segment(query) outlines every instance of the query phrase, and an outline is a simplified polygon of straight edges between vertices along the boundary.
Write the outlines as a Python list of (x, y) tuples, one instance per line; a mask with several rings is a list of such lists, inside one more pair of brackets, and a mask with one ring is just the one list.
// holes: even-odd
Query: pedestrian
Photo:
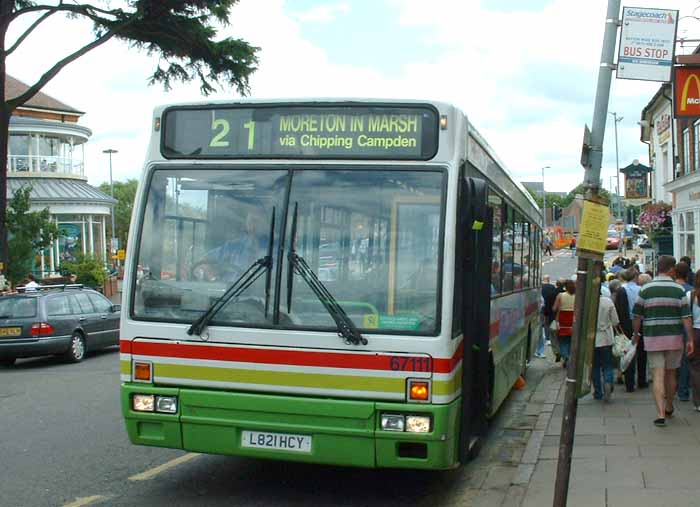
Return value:
[(544, 239), (544, 245), (545, 253), (543, 254), (547, 255), (552, 256), (552, 240), (550, 236), (546, 235)]
[[(633, 341), (637, 345), (641, 330), (643, 333), (654, 385), (653, 392), (657, 408), (657, 418), (653, 421), (654, 425), (661, 427), (666, 426), (666, 419), (673, 416), (674, 409), (673, 400), (676, 390), (676, 369), (680, 367), (683, 348), (683, 330), (689, 336), (693, 335), (691, 315), (687, 297), (683, 287), (675, 282), (671, 276), (676, 263), (675, 258), (662, 254), (658, 259), (657, 274), (653, 281), (642, 286), (634, 308)], [(693, 355), (693, 340), (687, 343), (688, 354)]]
[(576, 241), (575, 237), (572, 237), (569, 244), (569, 248), (571, 253), (571, 257), (574, 257), (576, 254)]
[[(622, 328), (627, 330), (626, 336), (631, 339), (633, 309), (638, 297), (639, 291), (642, 289), (638, 283), (639, 272), (632, 266), (620, 272), (623, 280), (622, 286), (625, 293), (628, 311), (625, 317), (625, 326)], [(624, 380), (627, 393), (635, 391), (635, 378), (639, 379), (637, 385), (646, 383), (646, 361), (647, 357), (644, 347), (643, 337), (640, 335), (636, 356), (624, 373)], [(640, 382), (643, 377), (644, 382)]]
[(565, 291), (558, 294), (555, 300), (553, 307), (558, 325), (559, 352), (563, 361), (563, 367), (566, 368), (570, 355), (574, 313), (575, 297), (575, 285), (574, 281), (569, 279), (565, 281), (564, 285)]
[[(614, 334), (614, 328), (617, 328), (619, 323), (618, 315), (612, 300), (601, 293), (599, 304), (596, 334), (592, 370), (592, 381), (594, 389), (594, 399), (601, 400), (608, 402), (613, 389), (613, 359), (612, 350)], [(601, 390), (601, 377), (603, 385)]]
[[(678, 370), (678, 397), (679, 401), (686, 402), (690, 400), (690, 374), (688, 358), (685, 351), (681, 359), (681, 364)], [(674, 277), (676, 282), (681, 285), (686, 293), (692, 290), (693, 286), (688, 281), (690, 273), (691, 274), (688, 263), (682, 261), (677, 263), (674, 269)], [(684, 335), (684, 341), (686, 344), (690, 337)], [(690, 260), (687, 256), (682, 258)]]
[[(624, 282), (618, 278), (610, 283), (612, 298), (618, 316), (619, 324), (619, 328), (626, 337), (631, 338), (633, 334), (633, 326), (632, 315), (630, 312), (630, 306), (628, 300), (627, 292), (623, 286)], [(627, 379), (618, 367), (616, 370), (616, 384), (620, 385), (625, 384)], [(624, 273), (624, 270), (619, 273)]]
[(29, 273), (26, 278), (27, 280), (28, 281), (24, 284), (24, 288), (25, 292), (36, 292), (41, 286), (37, 283), (35, 278), (33, 274)]
[[(555, 316), (553, 310), (553, 305), (557, 295), (558, 291), (554, 284), (552, 284), (549, 275), (544, 275), (541, 290), (541, 294), (543, 301), (542, 311), (543, 323), (543, 332), (546, 342), (551, 345), (552, 341), (551, 336), (552, 335), (550, 326)], [(544, 357), (543, 349), (542, 351), (542, 357)]]
[(690, 379), (693, 403), (696, 411), (700, 412), (700, 270), (695, 273), (694, 280), (695, 281), (693, 290), (687, 293), (691, 310), (693, 325), (692, 346), (694, 353), (688, 356), (689, 363)]
[(679, 259), (679, 263), (682, 262), (688, 265), (689, 271), (687, 279), (687, 282), (692, 286), (694, 286), (694, 273), (693, 271), (691, 258), (687, 256), (684, 256)]

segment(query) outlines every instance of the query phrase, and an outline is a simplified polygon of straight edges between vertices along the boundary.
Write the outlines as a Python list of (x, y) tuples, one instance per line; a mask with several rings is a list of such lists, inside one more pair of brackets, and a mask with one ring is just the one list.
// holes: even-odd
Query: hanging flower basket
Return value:
[(672, 235), (672, 222), (671, 211), (672, 207), (668, 204), (663, 202), (659, 202), (646, 205), (639, 217), (639, 225), (649, 237), (654, 242)]

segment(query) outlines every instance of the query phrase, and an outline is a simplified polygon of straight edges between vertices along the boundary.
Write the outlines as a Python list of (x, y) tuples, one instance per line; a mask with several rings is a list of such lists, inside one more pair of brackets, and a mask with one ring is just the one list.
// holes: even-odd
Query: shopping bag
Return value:
[(633, 345), (630, 339), (623, 334), (615, 334), (613, 340), (613, 345), (612, 352), (613, 356), (618, 358), (622, 358), (626, 353)]
[(550, 324), (549, 326), (551, 331), (555, 333), (557, 333), (559, 330), (559, 324), (558, 320), (554, 319)]
[(620, 371), (625, 372), (632, 362), (636, 354), (637, 348), (637, 344), (632, 344), (630, 348), (626, 352), (620, 361)]

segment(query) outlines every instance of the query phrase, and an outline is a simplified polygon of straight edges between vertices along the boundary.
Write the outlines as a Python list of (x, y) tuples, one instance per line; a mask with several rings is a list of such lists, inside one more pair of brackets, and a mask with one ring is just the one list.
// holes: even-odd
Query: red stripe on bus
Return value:
[(132, 350), (132, 341), (128, 340), (120, 340), (120, 352), (130, 354)]
[(458, 363), (463, 359), (464, 351), (464, 338), (460, 343), (458, 347), (452, 357), (448, 359), (441, 358), (437, 358), (433, 360), (433, 373), (449, 373), (453, 371)]
[[(327, 352), (269, 349), (263, 349), (208, 345), (204, 346), (179, 343), (164, 343), (132, 341), (130, 354), (139, 355), (193, 359), (230, 361), (265, 364), (281, 364), (297, 366), (347, 368), (373, 370), (430, 371), (425, 356), (413, 356), (378, 354), (331, 353)], [(433, 360), (433, 373), (450, 373), (453, 367), (462, 357), (462, 348), (460, 345), (453, 358)], [(396, 362), (392, 365), (392, 357), (400, 358), (399, 368), (396, 368)]]
[(489, 338), (491, 339), (496, 337), (499, 335), (500, 327), (500, 321), (496, 321), (489, 324)]

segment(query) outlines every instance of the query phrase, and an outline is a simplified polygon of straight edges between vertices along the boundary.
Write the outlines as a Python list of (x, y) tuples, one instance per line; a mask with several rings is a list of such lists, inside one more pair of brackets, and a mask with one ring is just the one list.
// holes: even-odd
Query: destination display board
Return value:
[(167, 158), (210, 159), (254, 158), (377, 159), (427, 160), (435, 156), (438, 145), (438, 112), (431, 106), (363, 105), (226, 106), (176, 107), (167, 109), (163, 115), (161, 152)]

